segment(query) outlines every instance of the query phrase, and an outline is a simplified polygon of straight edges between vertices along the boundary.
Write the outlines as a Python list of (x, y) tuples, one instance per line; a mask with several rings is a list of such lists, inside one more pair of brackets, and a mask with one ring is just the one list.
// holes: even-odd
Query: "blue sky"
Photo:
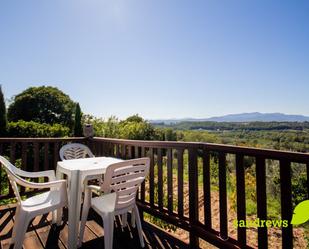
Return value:
[(50, 85), (58, 87), (81, 105), (83, 112), (102, 117), (116, 116), (122, 118), (138, 113), (147, 119), (193, 117), (200, 118), (240, 112), (279, 112), (309, 115), (309, 0), (303, 0), (199, 0), (89, 0), (17, 1), (0, 1), (0, 83), (7, 99), (31, 86)]

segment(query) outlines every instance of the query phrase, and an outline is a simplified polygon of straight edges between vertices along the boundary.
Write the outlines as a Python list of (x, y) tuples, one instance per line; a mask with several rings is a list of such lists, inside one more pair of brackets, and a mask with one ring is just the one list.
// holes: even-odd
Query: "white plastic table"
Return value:
[(89, 176), (93, 176), (105, 173), (107, 167), (112, 164), (119, 162), (124, 160), (110, 157), (96, 157), (92, 158), (76, 159), (71, 160), (59, 161), (57, 164), (57, 172), (56, 170), (57, 179), (62, 179), (63, 175), (67, 175), (68, 185), (68, 249), (76, 249), (78, 244), (79, 234), (79, 226), (81, 207), (81, 197), (84, 190), (84, 182), (85, 178)]

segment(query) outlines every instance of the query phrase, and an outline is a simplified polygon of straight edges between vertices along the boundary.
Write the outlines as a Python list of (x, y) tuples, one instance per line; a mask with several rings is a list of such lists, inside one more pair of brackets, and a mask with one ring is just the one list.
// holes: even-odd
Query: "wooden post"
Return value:
[[(189, 151), (189, 221), (191, 226), (196, 224), (198, 221), (198, 171), (197, 162), (197, 152), (195, 148), (190, 148)], [(194, 231), (190, 230), (189, 238), (190, 248), (194, 249), (199, 248), (199, 240)]]

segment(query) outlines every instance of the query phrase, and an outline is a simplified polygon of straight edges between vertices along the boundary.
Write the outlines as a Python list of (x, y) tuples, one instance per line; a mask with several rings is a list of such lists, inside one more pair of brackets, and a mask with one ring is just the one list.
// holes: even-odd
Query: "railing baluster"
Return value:
[[(261, 157), (262, 156), (257, 156), (256, 159), (256, 184), (257, 206), (257, 217), (261, 220), (266, 220), (267, 218), (267, 210), (266, 189), (266, 173), (265, 158)], [(262, 249), (263, 248), (268, 248), (267, 229), (266, 225), (265, 227), (260, 226), (259, 228), (258, 226), (258, 247)]]
[(181, 217), (183, 217), (183, 211), (184, 213), (183, 206), (183, 197), (184, 199), (183, 190), (184, 186), (183, 185), (183, 156), (184, 150), (182, 149), (178, 149), (177, 152), (177, 160), (178, 170), (177, 174), (178, 178), (178, 215)]
[[(199, 213), (198, 206), (198, 174), (197, 157), (197, 153), (196, 149), (189, 148), (189, 168), (188, 166), (189, 174), (189, 219), (191, 226), (197, 224), (198, 222)], [(197, 236), (195, 235), (194, 231), (190, 231), (189, 237), (190, 243), (190, 248), (199, 248), (199, 240)]]
[(116, 144), (116, 157), (119, 158), (120, 158), (120, 147), (119, 149), (120, 145), (118, 144)]
[(153, 148), (151, 148), (149, 149), (150, 163), (149, 180), (149, 187), (150, 201), (150, 205), (153, 206), (154, 206), (154, 153)]
[[(238, 221), (242, 220), (245, 221), (246, 219), (246, 205), (245, 186), (245, 180), (244, 173), (245, 175), (244, 168), (244, 156), (240, 154), (236, 154), (236, 176), (237, 204), (237, 219)], [(244, 227), (238, 226), (237, 228), (238, 240), (242, 248), (246, 246), (246, 227)]]
[(115, 157), (115, 147), (114, 143), (108, 142), (107, 141), (106, 146), (108, 146), (107, 151), (107, 155), (105, 156), (111, 157)]
[(309, 200), (309, 161), (306, 165), (307, 175), (307, 194)]
[(101, 156), (101, 142), (97, 143), (95, 143), (95, 152), (98, 157)]
[(136, 146), (134, 148), (134, 158), (139, 158), (139, 148), (140, 147)]
[(107, 143), (103, 141), (101, 143), (100, 141), (101, 147), (101, 156), (106, 156), (107, 152)]
[(44, 144), (44, 170), (48, 170), (49, 168), (49, 143), (47, 142), (45, 143)]
[(114, 144), (110, 143), (108, 143), (108, 156), (114, 157)]
[(59, 160), (59, 144), (58, 142), (54, 142), (54, 153), (53, 158), (54, 160), (53, 161), (55, 171), (57, 168), (57, 163)]
[(10, 145), (10, 162), (13, 164), (15, 164), (16, 158), (16, 142), (11, 142)]
[(157, 151), (157, 155), (158, 173), (158, 201), (159, 209), (162, 210), (163, 210), (163, 177), (162, 154), (162, 149), (160, 148), (159, 147)]
[[(21, 167), (22, 169), (27, 171), (28, 170), (27, 159), (27, 144), (26, 142), (22, 142), (22, 152), (21, 163)], [(21, 187), (21, 194), (23, 195), (25, 192), (25, 188), (23, 187)]]
[(203, 183), (204, 203), (204, 223), (207, 229), (211, 229), (211, 199), (210, 172), (210, 156), (209, 151), (208, 151), (204, 149), (203, 152)]
[(39, 171), (39, 142), (34, 142), (33, 144), (34, 152), (33, 151), (34, 155), (34, 171)]
[(226, 157), (225, 153), (221, 152), (219, 154), (219, 196), (220, 216), (220, 237), (224, 240), (228, 238), (227, 215), (227, 200), (226, 179)]
[(99, 145), (99, 154), (100, 156), (104, 156), (104, 147), (103, 142), (100, 142)]
[(111, 147), (109, 142), (104, 142), (103, 145), (103, 152), (104, 150), (103, 156), (107, 156), (106, 157), (110, 156), (110, 147)]
[(284, 249), (293, 248), (293, 233), (292, 226), (290, 223), (292, 216), (292, 202), (291, 181), (291, 165), (289, 161), (285, 160), (280, 160), (280, 174), (281, 196), (281, 215), (282, 220), (288, 220), (288, 226), (286, 227), (282, 227), (282, 248)]
[(168, 211), (171, 215), (173, 212), (173, 160), (172, 149), (168, 149), (167, 152), (167, 183), (168, 201)]
[[(133, 157), (131, 158), (139, 158), (139, 147), (137, 146), (132, 147), (134, 148), (134, 156), (132, 152), (132, 155)], [(140, 187), (137, 192), (137, 199), (141, 199), (141, 187)]]
[(133, 147), (129, 145), (128, 146), (128, 152), (127, 159), (132, 159), (133, 158), (133, 154), (132, 149)]
[[(15, 164), (16, 158), (16, 142), (11, 142), (10, 145), (10, 162), (13, 164)], [(14, 194), (14, 192), (10, 183), (9, 184), (9, 196), (11, 196), (11, 198)]]
[[(94, 155), (97, 156), (96, 151), (96, 145), (97, 143), (91, 139), (89, 139), (85, 141), (85, 145), (88, 146)], [(65, 145), (63, 143), (62, 142), (61, 146)]]
[(111, 143), (110, 142), (109, 151), (109, 156), (111, 157), (115, 157), (115, 144)]
[(123, 143), (121, 146), (121, 157), (122, 159), (126, 159), (127, 158), (126, 155), (126, 147)]
[[(144, 202), (145, 202), (145, 181), (143, 181), (141, 185), (141, 201)], [(145, 147), (142, 147), (141, 150), (141, 157), (145, 157)]]

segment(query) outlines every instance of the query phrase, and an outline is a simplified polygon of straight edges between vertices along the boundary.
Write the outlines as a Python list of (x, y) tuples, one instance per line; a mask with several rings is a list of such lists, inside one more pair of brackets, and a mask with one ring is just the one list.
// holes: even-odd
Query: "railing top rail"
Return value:
[[(185, 149), (200, 149), (212, 151), (228, 153), (233, 154), (242, 154), (248, 156), (258, 156), (266, 158), (264, 159), (287, 160), (294, 162), (305, 163), (309, 163), (309, 153), (305, 153), (285, 151), (258, 148), (229, 145), (209, 143), (199, 142), (163, 141), (128, 140), (124, 139), (105, 138), (97, 137), (90, 139), (94, 142), (99, 142), (101, 141), (125, 145), (146, 147), (155, 148), (162, 148)], [(18, 138), (9, 137), (5, 138), (0, 138), (0, 143), (21, 142), (54, 142), (77, 141), (85, 141), (88, 139), (84, 137), (73, 137), (51, 138)]]
[(71, 141), (78, 141), (87, 140), (87, 138), (83, 137), (66, 137), (56, 138), (52, 137), (36, 138), (25, 138), (17, 137), (19, 138), (11, 137), (6, 137), (4, 138), (0, 138), (0, 143), (9, 142), (54, 142)]
[(309, 163), (309, 153), (305, 153), (286, 151), (248, 147), (210, 143), (198, 142), (159, 141), (132, 140), (108, 138), (95, 137), (91, 139), (95, 142), (100, 141), (126, 145), (147, 147), (158, 148), (164, 148), (187, 149), (195, 148), (198, 149), (202, 149), (211, 151), (215, 151), (233, 154), (242, 154), (248, 156), (258, 156), (263, 157), (266, 159), (284, 160), (288, 160), (292, 162), (305, 163)]

